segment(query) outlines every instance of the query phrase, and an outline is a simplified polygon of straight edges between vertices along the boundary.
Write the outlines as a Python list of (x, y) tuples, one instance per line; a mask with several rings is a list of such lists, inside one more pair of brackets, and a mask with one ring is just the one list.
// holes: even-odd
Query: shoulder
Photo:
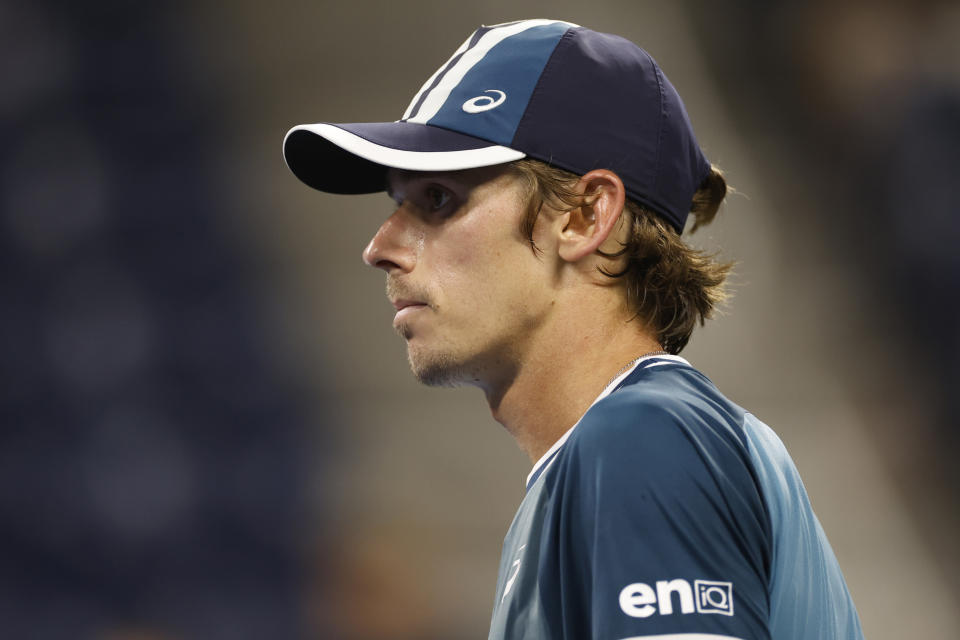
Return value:
[(558, 489), (575, 503), (591, 509), (640, 513), (654, 507), (651, 517), (669, 513), (671, 535), (685, 535), (673, 529), (723, 530), (725, 522), (737, 522), (741, 535), (757, 542), (754, 547), (762, 556), (767, 550), (770, 522), (743, 426), (745, 411), (725, 398), (705, 376), (688, 366), (655, 367), (631, 375), (626, 384), (590, 408), (560, 454), (554, 474)]
[[(750, 637), (770, 637), (765, 633), (770, 551), (769, 525), (743, 437), (743, 411), (725, 399), (701, 373), (680, 364), (652, 368), (630, 374), (625, 384), (590, 408), (558, 454), (544, 488), (551, 493), (546, 509), (541, 571), (552, 580), (571, 579), (574, 594), (581, 584), (591, 585), (582, 598), (595, 603), (598, 623), (619, 629), (609, 637), (628, 637), (700, 629), (727, 632), (751, 629)], [(736, 616), (671, 616), (670, 585), (692, 587), (704, 583), (728, 585), (738, 602)], [(624, 593), (641, 584), (662, 599), (659, 616), (634, 618), (635, 610), (623, 604)], [(681, 613), (694, 613), (693, 601), (680, 598)]]
[(748, 461), (746, 437), (743, 432), (744, 411), (724, 397), (705, 376), (685, 363), (666, 362), (661, 366), (649, 367), (633, 372), (621, 387), (594, 405), (584, 416), (567, 444), (573, 452), (593, 460), (626, 456), (634, 464), (640, 462), (657, 467), (676, 463), (678, 459), (700, 464), (706, 458), (727, 458), (731, 456), (744, 462)]

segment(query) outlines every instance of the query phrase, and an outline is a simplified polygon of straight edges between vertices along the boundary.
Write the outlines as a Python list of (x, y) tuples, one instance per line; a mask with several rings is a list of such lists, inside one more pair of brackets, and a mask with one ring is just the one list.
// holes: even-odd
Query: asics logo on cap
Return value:
[(483, 95), (472, 98), (463, 103), (462, 108), (463, 112), (474, 114), (491, 110), (502, 104), (506, 99), (506, 94), (499, 90), (492, 89), (484, 91), (484, 94), (500, 94), (497, 98), (487, 95)]

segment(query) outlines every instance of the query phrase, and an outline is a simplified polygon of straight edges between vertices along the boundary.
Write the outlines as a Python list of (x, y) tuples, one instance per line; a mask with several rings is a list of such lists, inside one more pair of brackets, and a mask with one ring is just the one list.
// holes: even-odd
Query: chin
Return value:
[(407, 345), (408, 351), (408, 359), (412, 372), (418, 381), (428, 386), (439, 387), (456, 387), (473, 382), (476, 377), (472, 372), (465, 359), (447, 351), (433, 351), (411, 343), (408, 339)]
[(463, 366), (451, 357), (444, 355), (429, 357), (415, 356), (412, 352), (408, 352), (408, 358), (411, 369), (418, 381), (428, 386), (439, 387), (456, 387), (464, 384)]

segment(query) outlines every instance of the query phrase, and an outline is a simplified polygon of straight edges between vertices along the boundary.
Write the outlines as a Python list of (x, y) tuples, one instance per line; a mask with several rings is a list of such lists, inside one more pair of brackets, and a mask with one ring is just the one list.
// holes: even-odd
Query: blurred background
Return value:
[(190, 639), (301, 638), (463, 639), (485, 637), (502, 538), (521, 498), (529, 463), (490, 415), (479, 391), (421, 389), (408, 373), (402, 341), (393, 334), (381, 273), (362, 266), (359, 253), (390, 209), (386, 196), (338, 197), (310, 191), (286, 170), (279, 149), (285, 131), (296, 123), (396, 120), (415, 91), (476, 26), (532, 17), (559, 18), (629, 37), (652, 53), (684, 97), (704, 149), (737, 189), (715, 224), (692, 238), (738, 261), (736, 298), (726, 314), (697, 333), (683, 355), (779, 433), (791, 450), (848, 580), (868, 638), (958, 637), (960, 478), (954, 397), (960, 386), (960, 232), (955, 176), (960, 166), (960, 4), (928, 0), (726, 2), (603, 0), (591, 3), (492, 0), (474, 5), (421, 0), (336, 2), (14, 2), (0, 0), (0, 283), (0, 373), (0, 638)]

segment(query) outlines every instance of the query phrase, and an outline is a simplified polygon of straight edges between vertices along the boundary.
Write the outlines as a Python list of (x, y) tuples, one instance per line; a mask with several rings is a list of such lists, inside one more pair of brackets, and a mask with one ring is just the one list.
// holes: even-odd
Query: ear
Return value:
[(558, 250), (562, 259), (568, 262), (575, 262), (594, 254), (616, 227), (619, 218), (624, 208), (625, 200), (625, 187), (617, 174), (607, 169), (596, 169), (582, 176), (575, 187), (579, 193), (584, 194), (584, 204), (568, 212), (558, 243)]

